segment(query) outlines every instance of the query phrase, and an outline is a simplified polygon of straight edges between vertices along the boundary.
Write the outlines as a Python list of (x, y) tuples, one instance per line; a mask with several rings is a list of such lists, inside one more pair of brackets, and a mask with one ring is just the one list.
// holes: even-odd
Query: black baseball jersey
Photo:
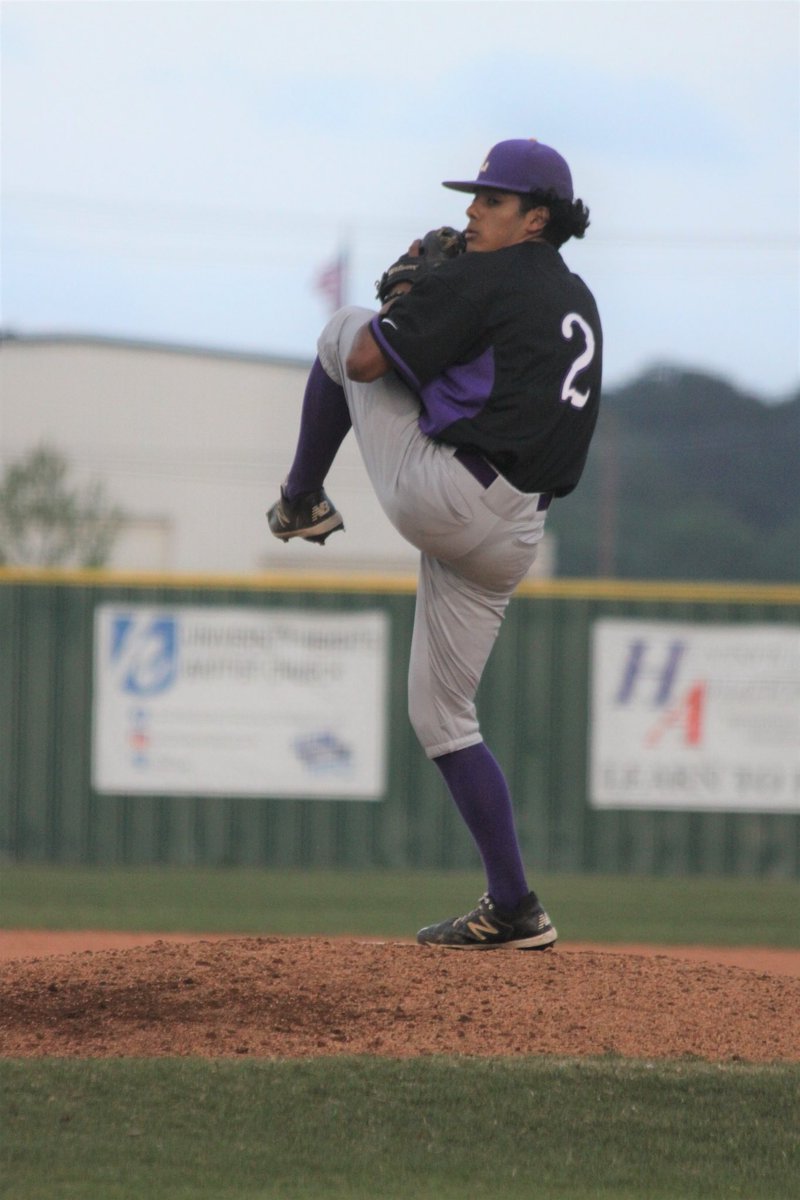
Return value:
[(601, 387), (602, 331), (595, 300), (583, 281), (569, 270), (559, 252), (546, 242), (525, 242), (494, 251), (467, 253), (440, 265), (370, 325), (379, 346), (402, 379), (417, 393), (421, 402), (420, 427), (429, 437), (480, 452), (520, 491), (566, 494), (574, 489), (582, 473), (597, 418)]

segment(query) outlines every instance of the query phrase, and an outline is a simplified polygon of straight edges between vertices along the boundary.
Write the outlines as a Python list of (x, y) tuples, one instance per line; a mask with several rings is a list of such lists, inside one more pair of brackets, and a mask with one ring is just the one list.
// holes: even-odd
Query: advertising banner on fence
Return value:
[(98, 792), (378, 799), (384, 793), (388, 618), (381, 612), (339, 613), (238, 608), (170, 607), (106, 604), (96, 609), (93, 722), (93, 785)]
[(800, 811), (800, 628), (794, 626), (710, 625), (607, 619), (597, 621), (593, 628), (590, 764), (590, 802), (597, 808), (680, 809), (723, 811)]

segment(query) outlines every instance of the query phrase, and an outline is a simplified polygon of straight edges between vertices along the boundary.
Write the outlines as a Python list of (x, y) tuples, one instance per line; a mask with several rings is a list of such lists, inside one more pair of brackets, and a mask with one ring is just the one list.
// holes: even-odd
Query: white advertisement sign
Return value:
[(596, 622), (593, 631), (590, 778), (590, 800), (593, 807), (752, 811), (800, 811), (800, 629), (796, 626), (706, 625), (609, 619)]
[(95, 617), (93, 744), (93, 785), (98, 792), (380, 799), (385, 789), (385, 743), (388, 618), (381, 612), (335, 614), (316, 611), (262, 611), (243, 608), (165, 607), (109, 604), (98, 606)]

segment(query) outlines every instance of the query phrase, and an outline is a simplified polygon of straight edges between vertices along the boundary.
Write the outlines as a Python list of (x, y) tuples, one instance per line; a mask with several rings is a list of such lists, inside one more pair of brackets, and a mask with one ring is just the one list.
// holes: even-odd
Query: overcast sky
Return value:
[(443, 222), (461, 226), (467, 197), (441, 189), (441, 179), (472, 177), (492, 143), (531, 135), (558, 148), (571, 163), (577, 193), (591, 208), (592, 224), (584, 242), (569, 242), (563, 255), (595, 291), (606, 330), (606, 377), (611, 386), (627, 382), (640, 371), (664, 362), (713, 372), (768, 399), (781, 399), (800, 384), (800, 7), (792, 0), (445, 0), (283, 0), (173, 0), (5, 1), (2, 6), (2, 324), (12, 331), (95, 333), (309, 358), (327, 311), (315, 277), (343, 246), (350, 252), (349, 300), (372, 306), (375, 279), (412, 238)]

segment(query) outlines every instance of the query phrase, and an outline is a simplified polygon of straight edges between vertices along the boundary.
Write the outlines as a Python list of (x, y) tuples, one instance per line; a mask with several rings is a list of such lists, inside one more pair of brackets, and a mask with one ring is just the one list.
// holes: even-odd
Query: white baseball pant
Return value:
[(391, 523), (421, 554), (408, 683), (410, 721), (429, 759), (482, 741), (475, 705), (477, 688), (513, 591), (532, 565), (544, 530), (546, 511), (537, 511), (538, 495), (519, 492), (500, 475), (486, 488), (454, 457), (455, 447), (429, 438), (419, 430), (420, 401), (393, 371), (369, 384), (348, 380), (344, 365), (357, 331), (375, 314), (367, 309), (349, 306), (336, 313), (321, 334), (317, 349), (325, 372), (344, 389), (355, 434), (372, 486)]

